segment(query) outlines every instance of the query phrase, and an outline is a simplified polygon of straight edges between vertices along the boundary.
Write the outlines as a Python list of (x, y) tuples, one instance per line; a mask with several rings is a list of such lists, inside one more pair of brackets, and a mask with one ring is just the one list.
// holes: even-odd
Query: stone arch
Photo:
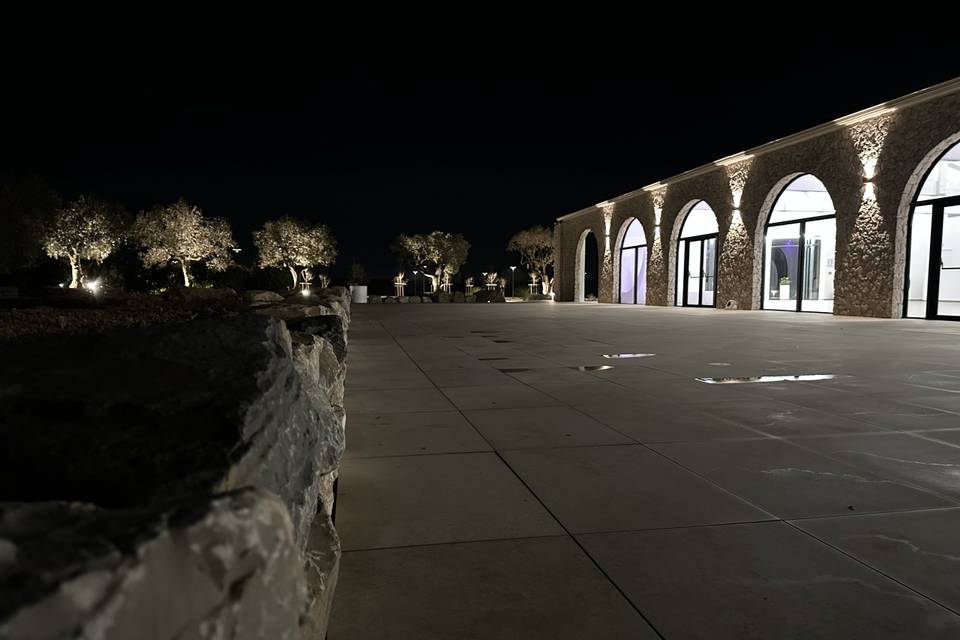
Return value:
[(612, 289), (611, 287), (612, 297), (611, 302), (619, 302), (621, 267), (621, 248), (627, 231), (632, 223), (635, 222), (639, 225), (643, 232), (646, 244), (650, 246), (650, 239), (641, 219), (636, 216), (629, 216), (623, 221), (618, 230), (613, 248)]
[[(676, 276), (678, 267), (677, 262), (679, 257), (677, 249), (681, 231), (689, 213), (698, 203), (703, 202), (713, 211), (715, 218), (717, 209), (710, 202), (707, 198), (695, 198), (686, 202), (680, 209), (674, 219), (672, 227), (669, 248), (667, 291), (668, 293), (666, 306), (676, 306), (677, 293)], [(718, 228), (721, 226), (719, 218), (717, 218)], [(722, 249), (718, 245), (718, 252)]]
[[(752, 292), (752, 309), (759, 309), (764, 308), (763, 300), (764, 258), (766, 251), (765, 243), (767, 235), (767, 228), (771, 217), (777, 204), (794, 183), (804, 176), (809, 176), (822, 186), (828, 197), (835, 219), (839, 220), (840, 214), (836, 206), (836, 197), (827, 184), (816, 173), (808, 171), (795, 171), (787, 174), (778, 180), (768, 192), (758, 213), (754, 241), (754, 254)], [(837, 253), (834, 249), (834, 283), (839, 269), (839, 262), (836, 258)], [(839, 229), (834, 237), (835, 245), (839, 240)], [(806, 276), (800, 274), (801, 279)]]
[[(585, 302), (586, 243), (589, 236), (592, 235), (595, 243), (598, 242), (596, 233), (590, 228), (587, 228), (582, 231), (578, 240), (575, 256), (574, 302), (580, 303)], [(598, 277), (600, 269), (598, 263), (597, 268)], [(597, 248), (599, 257), (599, 245)]]
[(761, 303), (763, 268), (764, 244), (766, 225), (775, 204), (786, 187), (797, 178), (807, 173), (800, 171), (790, 173), (778, 180), (768, 192), (757, 215), (754, 237), (754, 248), (752, 294), (751, 309), (757, 310), (761, 308)]
[(907, 254), (910, 216), (913, 201), (927, 176), (942, 156), (952, 147), (960, 142), (960, 130), (944, 139), (928, 151), (910, 174), (900, 198), (896, 216), (896, 226), (894, 248), (894, 263), (891, 316), (900, 319), (904, 314), (904, 303), (907, 264)]

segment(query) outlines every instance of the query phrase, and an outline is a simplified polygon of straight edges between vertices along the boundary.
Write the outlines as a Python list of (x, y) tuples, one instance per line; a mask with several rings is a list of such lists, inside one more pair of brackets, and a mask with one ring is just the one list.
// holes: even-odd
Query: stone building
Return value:
[(691, 170), (559, 218), (555, 230), (557, 300), (583, 302), (587, 285), (595, 280), (598, 301), (612, 303), (770, 309), (866, 316), (960, 319), (960, 82), (958, 78)]

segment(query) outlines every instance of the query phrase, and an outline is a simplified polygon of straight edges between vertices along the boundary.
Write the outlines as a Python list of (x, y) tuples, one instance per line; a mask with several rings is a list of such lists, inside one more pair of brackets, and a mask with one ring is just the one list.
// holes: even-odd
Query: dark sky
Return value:
[(121, 201), (134, 211), (183, 196), (209, 214), (229, 218), (249, 260), (253, 255), (249, 234), (267, 219), (288, 214), (330, 224), (341, 248), (335, 274), (345, 274), (354, 260), (364, 263), (372, 276), (387, 276), (396, 266), (388, 247), (398, 233), (443, 230), (463, 233), (472, 244), (469, 271), (506, 270), (505, 244), (512, 233), (707, 162), (959, 75), (960, 63), (952, 51), (918, 43), (871, 53), (868, 65), (859, 48), (839, 49), (823, 42), (793, 54), (794, 47), (773, 48), (767, 56), (710, 55), (703, 51), (650, 50), (643, 55), (589, 60), (528, 59), (495, 63), (424, 57), (412, 62), (346, 63), (332, 57), (321, 63), (211, 61), (169, 65), (67, 64), (54, 69), (14, 69), (4, 105), (0, 170), (41, 174), (68, 198), (85, 191)]

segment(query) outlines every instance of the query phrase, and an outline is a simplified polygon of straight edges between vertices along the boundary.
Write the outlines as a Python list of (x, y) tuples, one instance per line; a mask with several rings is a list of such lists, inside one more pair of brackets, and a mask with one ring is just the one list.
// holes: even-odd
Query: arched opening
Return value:
[(676, 305), (681, 306), (715, 307), (715, 301), (719, 228), (715, 213), (707, 203), (701, 200), (693, 204), (683, 217), (677, 243), (676, 282)]
[(574, 302), (584, 302), (590, 300), (597, 300), (599, 281), (599, 250), (595, 234), (587, 228), (581, 235), (577, 246), (575, 264), (576, 275), (574, 297)]
[(614, 274), (616, 278), (615, 288), (618, 302), (622, 304), (645, 304), (646, 298), (647, 244), (644, 230), (638, 219), (632, 218), (625, 222), (620, 232), (621, 237), (618, 243), (617, 262), (614, 269)]
[(791, 180), (778, 194), (765, 224), (761, 295), (762, 309), (833, 313), (836, 236), (836, 213), (830, 196), (822, 182), (811, 174), (802, 174)]
[(907, 252), (907, 267), (905, 277), (905, 317), (960, 320), (960, 142), (945, 151), (928, 171), (912, 202), (909, 224)]

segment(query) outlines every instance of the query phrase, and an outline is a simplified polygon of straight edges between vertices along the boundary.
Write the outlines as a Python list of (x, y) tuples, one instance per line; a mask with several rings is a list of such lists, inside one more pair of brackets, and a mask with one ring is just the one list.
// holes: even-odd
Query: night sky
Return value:
[(472, 274), (517, 263), (504, 252), (509, 237), (515, 232), (713, 160), (959, 75), (953, 51), (915, 43), (872, 53), (868, 65), (859, 49), (840, 51), (824, 42), (817, 51), (749, 58), (735, 68), (728, 58), (674, 51), (601, 60), (536, 60), (484, 64), (435, 58), (379, 64), (343, 63), (334, 57), (313, 65), (231, 63), (227, 57), (211, 64), (62, 65), (55, 69), (13, 69), (2, 120), (1, 171), (40, 174), (68, 199), (85, 192), (121, 201), (133, 212), (183, 196), (209, 214), (229, 218), (246, 260), (255, 258), (250, 235), (265, 220), (287, 214), (329, 224), (341, 248), (334, 275), (345, 278), (353, 261), (362, 262), (372, 277), (387, 277), (397, 266), (388, 246), (399, 233), (444, 230), (463, 233), (472, 245), (467, 271)]

